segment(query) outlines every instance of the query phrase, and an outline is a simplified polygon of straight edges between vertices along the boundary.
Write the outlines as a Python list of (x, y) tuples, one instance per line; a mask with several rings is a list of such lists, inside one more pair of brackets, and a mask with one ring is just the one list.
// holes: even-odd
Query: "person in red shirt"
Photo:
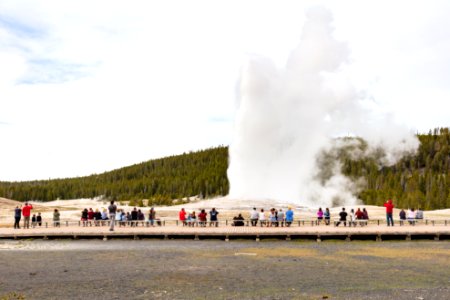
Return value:
[(202, 209), (200, 213), (199, 212), (198, 217), (200, 222), (200, 226), (204, 227), (206, 226), (207, 218), (207, 214), (205, 210), (206, 209)]
[(95, 213), (94, 212), (92, 208), (90, 208), (88, 212), (88, 215), (89, 225), (92, 226), (92, 221), (94, 218)]
[(179, 220), (182, 222), (183, 226), (186, 225), (186, 213), (184, 208), (183, 207), (179, 213)]
[(387, 226), (391, 226), (390, 225), (394, 226), (393, 217), (393, 210), (394, 206), (391, 199), (389, 199), (384, 205), (386, 208), (386, 214), (387, 222)]
[(358, 208), (355, 214), (356, 215), (356, 219), (360, 220), (363, 219), (363, 212), (359, 209), (361, 208)]
[(26, 202), (23, 207), (22, 210), (22, 214), (24, 217), (24, 228), (29, 228), (30, 224), (30, 219), (31, 211), (33, 208), (34, 207), (30, 204), (29, 204)]

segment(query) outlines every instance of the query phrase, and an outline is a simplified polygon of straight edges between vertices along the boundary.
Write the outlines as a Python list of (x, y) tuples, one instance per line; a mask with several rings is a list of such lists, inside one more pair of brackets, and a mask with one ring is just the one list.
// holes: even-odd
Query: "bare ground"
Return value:
[(355, 242), (351, 243), (337, 242), (318, 243), (267, 241), (258, 243), (251, 241), (197, 241), (113, 240), (105, 242), (94, 240), (66, 241), (34, 241), (0, 241), (0, 299), (9, 297), (22, 296), (26, 299), (117, 299), (121, 298), (134, 299), (353, 299), (447, 299), (450, 291), (450, 242)]

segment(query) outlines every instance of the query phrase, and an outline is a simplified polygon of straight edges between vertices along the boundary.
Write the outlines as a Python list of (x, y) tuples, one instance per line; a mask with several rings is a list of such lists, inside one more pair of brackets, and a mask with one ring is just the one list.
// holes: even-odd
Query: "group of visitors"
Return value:
[[(83, 226), (99, 226), (107, 221), (110, 221), (110, 230), (113, 231), (115, 223), (118, 222), (119, 226), (137, 226), (138, 222), (146, 219), (142, 210), (135, 207), (131, 211), (126, 213), (124, 209), (118, 209), (112, 200), (107, 210), (105, 207), (100, 211), (99, 209), (85, 208), (81, 213), (81, 219)], [(249, 224), (252, 226), (283, 227), (290, 227), (294, 220), (294, 210), (289, 206), (285, 213), (282, 209), (271, 208), (266, 214), (263, 208), (258, 210), (255, 206), (249, 213)], [(205, 209), (200, 209), (198, 214), (194, 211), (188, 213), (183, 207), (178, 214), (178, 220), (185, 226), (193, 226), (197, 225), (202, 227), (211, 226), (218, 226), (218, 217), (219, 213), (214, 207), (207, 213)], [(23, 218), (23, 228), (42, 226), (42, 217), (40, 212), (31, 216), (33, 206), (27, 202), (21, 207), (17, 206), (14, 211), (14, 229), (19, 229), (22, 216)], [(369, 220), (368, 211), (364, 208), (357, 208), (356, 211), (352, 208), (348, 214), (344, 207), (339, 214), (339, 220), (334, 224), (338, 226), (342, 223), (346, 226), (355, 226), (359, 224), (362, 226), (367, 224), (364, 220)], [(403, 208), (399, 214), (400, 221), (407, 221), (413, 226), (417, 221), (424, 218), (422, 209), (410, 208), (407, 213)], [(329, 207), (324, 210), (320, 207), (317, 212), (317, 226), (323, 221), (325, 225), (330, 225), (331, 215)], [(386, 209), (386, 214), (387, 226), (394, 226), (393, 214), (394, 206), (393, 202), (390, 198), (384, 205)], [(152, 207), (148, 213), (148, 224), (153, 227), (155, 223), (161, 227), (161, 220), (156, 218), (156, 210)], [(233, 218), (232, 226), (245, 226), (245, 219), (241, 213)], [(60, 226), (60, 213), (58, 209), (54, 209), (53, 216), (53, 224), (56, 228)]]
[(410, 225), (415, 225), (416, 221), (424, 218), (423, 212), (419, 207), (416, 211), (414, 208), (410, 208), (407, 213), (403, 208), (399, 213), (399, 218), (401, 222), (408, 220), (406, 221), (408, 221)]
[[(399, 216), (400, 222), (408, 221), (410, 225), (415, 225), (418, 219), (419, 220), (423, 219), (424, 217), (423, 211), (419, 208), (416, 211), (414, 208), (410, 208), (407, 213), (403, 208), (399, 213)], [(386, 211), (387, 225), (390, 226), (394, 226), (393, 215), (393, 211), (394, 207), (393, 203), (391, 199), (390, 199), (383, 205), (386, 207)]]
[(181, 223), (185, 226), (193, 226), (197, 224), (202, 227), (206, 227), (208, 223), (208, 213), (209, 215), (209, 226), (218, 226), (218, 218), (219, 212), (214, 208), (212, 208), (207, 214), (205, 209), (201, 209), (197, 215), (195, 211), (190, 212), (192, 213), (185, 212), (187, 211), (183, 207), (179, 212), (178, 214), (178, 218)]
[[(23, 215), (24, 220), (23, 225), (24, 230), (25, 229), (29, 229), (30, 227), (30, 221), (31, 211), (34, 207), (32, 205), (26, 202), (25, 203), (22, 207), (16, 206), (14, 213), (15, 221), (14, 225), (14, 229), (20, 229), (20, 222)], [(32, 216), (35, 218), (35, 222), (37, 222), (36, 215)], [(41, 217), (41, 221), (42, 223), (42, 219)]]
[[(263, 226), (272, 227), (284, 226), (288, 227), (292, 224), (294, 217), (294, 212), (290, 206), (285, 213), (282, 209), (271, 208), (267, 216), (263, 208), (258, 211), (255, 206), (249, 213), (250, 222), (252, 226), (256, 226), (259, 224), (262, 228)], [(235, 226), (243, 226), (243, 222), (239, 222), (238, 225), (235, 224)]]
[[(351, 228), (351, 226), (355, 226), (358, 224), (361, 226), (367, 225), (367, 221), (369, 220), (368, 212), (364, 207), (362, 210), (358, 207), (356, 211), (352, 208), (348, 214), (345, 209), (346, 208), (342, 208), (342, 210), (339, 214), (339, 221), (337, 221), (335, 225), (338, 226), (342, 223), (346, 226), (347, 226), (347, 217), (349, 217), (349, 219), (348, 223)], [(327, 226), (328, 224), (329, 226), (329, 220), (328, 222)]]
[[(31, 211), (34, 207), (32, 205), (26, 202), (22, 207), (16, 206), (14, 213), (15, 221), (14, 225), (14, 229), (20, 229), (20, 221), (22, 216), (24, 217), (24, 221), (23, 228), (26, 229), (30, 228), (30, 226), (33, 228), (42, 226), (43, 222), (42, 216), (40, 212), (31, 216)], [(55, 227), (60, 227), (60, 213), (58, 209), (54, 209), (53, 216), (53, 222)], [(31, 224), (29, 223), (31, 218)]]
[[(86, 207), (81, 213), (81, 221), (83, 222), (83, 226), (92, 226), (93, 223), (95, 226), (99, 226), (105, 222), (105, 221), (112, 220), (118, 223), (120, 227), (129, 225), (127, 226), (135, 227), (138, 223), (146, 220), (145, 216), (142, 210), (135, 207), (130, 211), (126, 212), (125, 209), (117, 209), (117, 206), (114, 212), (114, 217), (111, 216), (111, 210), (108, 217), (108, 210), (104, 207), (100, 213), (99, 209), (94, 210), (91, 208), (87, 209)], [(159, 226), (161, 221), (156, 219), (156, 210), (152, 207), (149, 212), (148, 217), (148, 221), (150, 226), (154, 226), (154, 223), (157, 222)]]

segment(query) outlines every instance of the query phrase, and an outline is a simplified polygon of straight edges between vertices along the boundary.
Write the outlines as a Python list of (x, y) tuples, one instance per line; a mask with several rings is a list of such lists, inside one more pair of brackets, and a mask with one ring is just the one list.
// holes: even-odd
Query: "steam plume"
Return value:
[(366, 151), (356, 154), (362, 156), (370, 154), (373, 149), (383, 149), (385, 154), (383, 163), (388, 164), (395, 163), (405, 152), (414, 151), (417, 147), (418, 143), (414, 135), (407, 129), (395, 124), (388, 115), (377, 114), (368, 109), (367, 103), (345, 78), (340, 71), (348, 61), (349, 50), (346, 44), (333, 38), (332, 16), (329, 11), (321, 7), (316, 7), (309, 10), (298, 47), (293, 50), (284, 68), (278, 69), (270, 58), (252, 56), (245, 65), (241, 74), (239, 104), (236, 119), (234, 140), (230, 148), (230, 162), (228, 173), (230, 184), (230, 197), (241, 199), (267, 199), (294, 202), (300, 205), (315, 206), (336, 204), (336, 199), (340, 199), (339, 204), (355, 204), (357, 200), (354, 195), (362, 185), (358, 182), (353, 182), (341, 174), (339, 163), (331, 165), (331, 175), (324, 181), (318, 180), (319, 167), (318, 160), (319, 154), (324, 151), (331, 151), (336, 145), (335, 137), (348, 133), (364, 138), (370, 146)]

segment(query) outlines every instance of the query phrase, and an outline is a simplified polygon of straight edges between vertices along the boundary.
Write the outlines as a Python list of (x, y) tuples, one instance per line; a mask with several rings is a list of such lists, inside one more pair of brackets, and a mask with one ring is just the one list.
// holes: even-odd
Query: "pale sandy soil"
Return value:
[[(188, 212), (195, 211), (198, 213), (200, 209), (206, 209), (207, 212), (214, 207), (219, 211), (220, 220), (231, 219), (239, 213), (242, 213), (245, 218), (249, 218), (249, 213), (255, 206), (258, 210), (264, 208), (266, 212), (273, 207), (285, 210), (289, 207), (293, 208), (296, 218), (307, 219), (315, 219), (317, 208), (300, 207), (294, 203), (276, 203), (269, 201), (255, 201), (230, 199), (226, 197), (222, 197), (212, 199), (197, 201), (185, 204), (170, 206), (155, 207), (158, 218), (169, 220), (177, 219), (178, 213), (182, 207)], [(61, 214), (61, 220), (65, 220), (76, 221), (80, 219), (81, 211), (85, 208), (99, 209), (101, 211), (109, 205), (109, 202), (96, 199), (77, 199), (75, 200), (59, 200), (47, 202), (30, 202), (34, 208), (32, 213), (41, 213), (44, 220), (51, 221), (54, 209), (58, 209)], [(3, 198), (0, 198), (0, 226), (6, 226), (13, 223), (14, 210), (16, 206), (20, 206), (24, 203)], [(370, 219), (384, 219), (385, 215), (385, 207), (367, 206), (359, 205), (361, 206), (346, 206), (347, 212), (352, 208), (361, 208), (365, 207), (368, 210)], [(425, 218), (432, 219), (450, 219), (450, 209), (430, 211), (424, 211)], [(337, 216), (343, 207), (330, 208), (332, 216)], [(126, 211), (130, 211), (134, 208), (127, 205), (119, 205), (119, 209), (123, 209)], [(150, 208), (148, 207), (139, 208), (147, 215)], [(395, 209), (394, 214), (394, 218), (398, 218), (399, 209)]]

